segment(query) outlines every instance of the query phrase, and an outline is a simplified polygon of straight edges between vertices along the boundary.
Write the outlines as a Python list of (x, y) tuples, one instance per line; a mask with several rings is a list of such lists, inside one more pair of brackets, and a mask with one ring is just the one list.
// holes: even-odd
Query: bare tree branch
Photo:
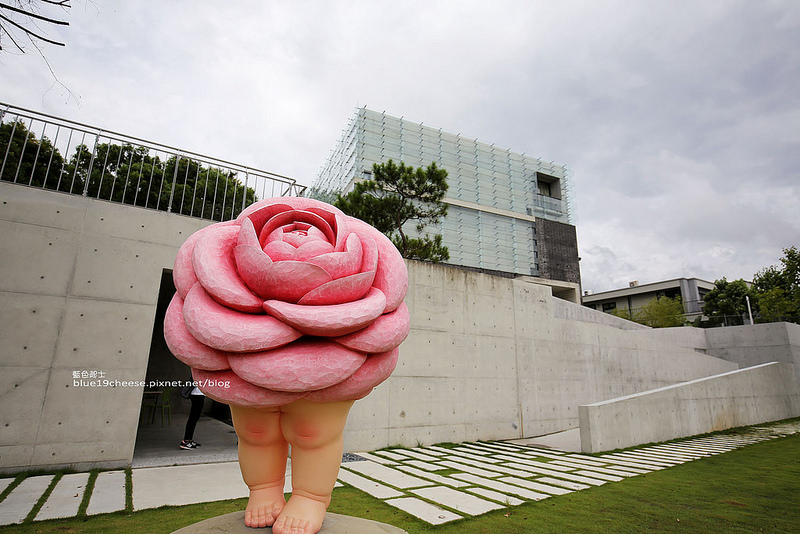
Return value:
[[(5, 9), (22, 14), (41, 20), (51, 23), (59, 25), (69, 25), (68, 22), (50, 18), (39, 14), (32, 11), (27, 11), (4, 3), (0, 3), (0, 9)], [(40, 0), (45, 1), (47, 0)]]
[[(41, 29), (36, 22), (42, 22), (59, 26), (68, 26), (70, 22), (39, 13), (43, 6), (57, 6), (62, 9), (72, 8), (68, 0), (17, 0), (14, 2), (0, 1), (0, 37), (7, 36), (20, 52), (25, 53), (25, 48), (19, 34), (15, 36), (14, 33), (18, 30), (22, 32), (35, 47), (35, 39), (56, 46), (65, 46), (65, 44), (44, 36), (44, 31), (36, 32)], [(17, 21), (13, 20), (14, 15), (23, 20)], [(4, 50), (0, 43), (0, 51)]]
[[(0, 33), (5, 32), (6, 34), (12, 42), (20, 52), (24, 53), (24, 50), (20, 44), (15, 40), (13, 35), (0, 26)], [(0, 51), (3, 50), (2, 45), (0, 45)]]
[(61, 46), (65, 46), (65, 44), (60, 42), (54, 41), (52, 40), (37, 34), (31, 30), (15, 22), (1, 14), (0, 15), (0, 19), (4, 20), (10, 24), (20, 29), (27, 34), (54, 45)]
[(63, 47), (66, 44), (46, 37), (45, 24), (51, 24), (57, 26), (69, 26), (69, 22), (60, 19), (67, 17), (46, 15), (42, 13), (56, 9), (67, 10), (72, 8), (70, 0), (0, 0), (0, 54), (5, 50), (2, 45), (2, 39), (7, 37), (20, 52), (24, 54), (32, 46), (41, 57), (53, 78), (53, 85), (45, 92), (49, 92), (58, 85), (65, 90), (69, 99), (73, 99), (79, 103), (79, 96), (74, 95), (70, 89), (59, 80), (52, 65), (46, 55), (42, 43)]

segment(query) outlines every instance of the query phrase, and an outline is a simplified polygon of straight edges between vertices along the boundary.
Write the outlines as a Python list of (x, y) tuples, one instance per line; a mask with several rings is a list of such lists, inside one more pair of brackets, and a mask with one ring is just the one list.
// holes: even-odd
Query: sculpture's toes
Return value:
[(297, 495), (293, 495), (280, 515), (273, 525), (272, 529), (274, 534), (314, 534), (318, 533), (322, 525), (327, 507), (324, 503)]
[(275, 491), (272, 487), (268, 489), (254, 490), (250, 490), (250, 497), (245, 512), (245, 526), (255, 528), (261, 528), (272, 526), (280, 514), (285, 504), (283, 496), (282, 490)]

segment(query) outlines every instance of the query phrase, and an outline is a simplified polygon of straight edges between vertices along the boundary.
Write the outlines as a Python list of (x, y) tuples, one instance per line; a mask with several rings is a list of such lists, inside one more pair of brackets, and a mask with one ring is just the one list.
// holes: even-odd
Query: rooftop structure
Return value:
[(358, 108), (317, 176), (312, 191), (323, 194), (347, 193), (358, 180), (370, 179), (373, 165), (391, 160), (415, 167), (426, 167), (433, 162), (448, 172), (449, 189), (444, 201), (448, 206), (448, 214), (433, 233), (441, 233), (450, 253), (450, 264), (487, 270), (533, 276), (576, 284), (580, 283), (575, 228), (572, 223), (570, 181), (566, 167), (435, 128), (364, 108)]
[(590, 308), (606, 312), (614, 310), (635, 310), (644, 306), (652, 299), (664, 297), (671, 298), (680, 297), (684, 307), (684, 312), (687, 319), (693, 319), (702, 315), (703, 297), (714, 288), (714, 283), (695, 278), (679, 278), (669, 280), (639, 285), (638, 281), (631, 281), (628, 287), (593, 294), (587, 293), (582, 298), (582, 303)]

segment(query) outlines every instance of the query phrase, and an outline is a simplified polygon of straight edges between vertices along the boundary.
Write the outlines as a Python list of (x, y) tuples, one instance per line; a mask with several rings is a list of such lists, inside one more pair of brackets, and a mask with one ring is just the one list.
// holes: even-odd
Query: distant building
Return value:
[(570, 181), (565, 167), (434, 128), (359, 107), (316, 178), (312, 192), (323, 195), (350, 191), (356, 182), (371, 177), (373, 164), (391, 160), (415, 167), (426, 167), (433, 162), (448, 172), (449, 190), (444, 201), (448, 206), (448, 214), (439, 227), (430, 229), (430, 233), (441, 233), (450, 254), (449, 264), (486, 270), (538, 277), (552, 281), (578, 292), (575, 301), (579, 298), (580, 282), (576, 234), (570, 211)]
[(644, 306), (651, 300), (655, 298), (665, 297), (669, 298), (680, 297), (684, 306), (684, 311), (687, 319), (691, 320), (702, 315), (703, 299), (706, 294), (715, 287), (715, 283), (693, 278), (680, 278), (671, 280), (640, 285), (636, 281), (629, 283), (630, 287), (597, 293), (585, 293), (582, 298), (582, 303), (587, 307), (608, 313), (614, 310), (635, 310)]

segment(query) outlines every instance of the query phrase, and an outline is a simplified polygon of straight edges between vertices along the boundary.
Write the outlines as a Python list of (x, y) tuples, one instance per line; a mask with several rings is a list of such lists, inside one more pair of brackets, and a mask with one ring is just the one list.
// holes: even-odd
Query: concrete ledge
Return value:
[(800, 388), (794, 366), (787, 363), (773, 362), (695, 380), (579, 407), (579, 415), (582, 452), (591, 453), (629, 447), (646, 443), (662, 441), (727, 429), (800, 416)]
[[(319, 534), (408, 534), (404, 530), (393, 526), (365, 519), (331, 513), (327, 513)], [(173, 534), (209, 534), (214, 533), (243, 534), (250, 534), (257, 532), (268, 534), (272, 532), (272, 528), (252, 529), (244, 525), (244, 510), (208, 519), (188, 526), (173, 532)]]

